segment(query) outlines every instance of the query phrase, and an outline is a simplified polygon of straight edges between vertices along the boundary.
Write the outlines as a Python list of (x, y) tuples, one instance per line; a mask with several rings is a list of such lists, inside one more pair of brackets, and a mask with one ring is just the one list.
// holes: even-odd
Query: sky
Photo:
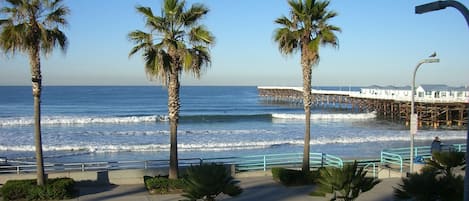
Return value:
[[(413, 71), (418, 62), (436, 51), (441, 63), (423, 64), (417, 73), (416, 84), (446, 84), (452, 86), (469, 86), (469, 30), (463, 16), (454, 7), (419, 15), (414, 13), (415, 6), (430, 2), (430, 0), (362, 0), (358, 1), (340, 0), (331, 0), (329, 8), (340, 14), (329, 22), (341, 28), (342, 32), (337, 34), (339, 41), (339, 48), (321, 47), (319, 64), (313, 69), (312, 86), (352, 86), (387, 85), (402, 86), (411, 85)], [(136, 12), (135, 5), (150, 6), (156, 14), (160, 12), (162, 0), (65, 0), (64, 2), (71, 10), (68, 27), (63, 29), (69, 40), (68, 50), (64, 54), (58, 49), (52, 54), (41, 59), (41, 66), (44, 85), (160, 85), (159, 81), (149, 81), (144, 71), (143, 59), (139, 53), (129, 58), (128, 54), (133, 45), (127, 38), (128, 33), (137, 29), (147, 30), (144, 26), (144, 18)], [(287, 56), (280, 54), (277, 43), (273, 40), (274, 30), (280, 27), (273, 20), (288, 14), (289, 8), (286, 0), (187, 0), (187, 5), (198, 2), (204, 4), (211, 10), (201, 22), (216, 36), (216, 43), (211, 50), (212, 62), (199, 79), (195, 79), (189, 74), (182, 74), (181, 85), (197, 85), (302, 86), (302, 78), (299, 54)], [(30, 85), (30, 67), (26, 54), (6, 55), (0, 51), (0, 85)]]

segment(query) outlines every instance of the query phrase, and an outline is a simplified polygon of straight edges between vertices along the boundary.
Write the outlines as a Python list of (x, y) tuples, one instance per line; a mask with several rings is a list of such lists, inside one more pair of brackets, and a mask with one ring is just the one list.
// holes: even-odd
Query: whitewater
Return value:
[[(43, 93), (42, 124), (43, 147), (46, 162), (76, 162), (168, 159), (169, 154), (169, 124), (167, 114), (167, 93), (164, 88), (156, 86), (112, 87), (68, 87), (46, 86)], [(178, 146), (180, 158), (206, 158), (302, 152), (304, 129), (304, 119), (303, 108), (298, 105), (284, 105), (267, 103), (258, 96), (256, 87), (199, 87), (191, 86), (181, 88), (181, 116), (178, 132)], [(409, 145), (409, 131), (402, 122), (394, 122), (378, 118), (373, 111), (359, 113), (349, 110), (328, 110), (314, 107), (312, 111), (311, 152), (322, 152), (346, 158), (378, 158), (382, 149), (394, 147), (405, 147)], [(34, 151), (32, 99), (30, 95), (30, 87), (0, 87), (0, 156), (21, 160), (34, 161)], [(416, 137), (416, 145), (428, 145), (435, 136), (440, 136), (444, 143), (464, 143), (466, 135), (465, 130), (446, 130), (422, 129)]]

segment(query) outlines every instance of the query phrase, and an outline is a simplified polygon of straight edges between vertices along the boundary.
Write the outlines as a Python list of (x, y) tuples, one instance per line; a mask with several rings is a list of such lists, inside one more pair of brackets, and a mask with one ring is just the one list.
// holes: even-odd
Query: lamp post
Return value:
[[(415, 13), (417, 14), (421, 14), (438, 10), (444, 9), (448, 7), (453, 7), (457, 9), (464, 17), (466, 21), (468, 28), (469, 26), (469, 11), (464, 5), (459, 2), (452, 0), (448, 0), (444, 1), (437, 1), (421, 5), (415, 7)], [(469, 168), (465, 168), (464, 187), (464, 201), (469, 201)], [(469, 159), (469, 119), (468, 122), (468, 130), (466, 138), (466, 164), (468, 163)]]
[(464, 17), (468, 26), (469, 26), (469, 11), (464, 5), (459, 2), (451, 0), (446, 0), (448, 1), (437, 1), (421, 5), (415, 7), (415, 13), (418, 14), (422, 14), (428, 12), (445, 9), (445, 8), (449, 7), (453, 7), (460, 11)]
[(410, 173), (413, 173), (414, 165), (414, 137), (417, 132), (418, 124), (418, 115), (416, 115), (414, 111), (415, 99), (415, 81), (416, 73), (420, 66), (425, 63), (438, 63), (440, 60), (437, 58), (428, 58), (420, 61), (415, 68), (413, 74), (412, 80), (411, 97), (411, 113), (410, 118), (411, 116), (410, 123)]

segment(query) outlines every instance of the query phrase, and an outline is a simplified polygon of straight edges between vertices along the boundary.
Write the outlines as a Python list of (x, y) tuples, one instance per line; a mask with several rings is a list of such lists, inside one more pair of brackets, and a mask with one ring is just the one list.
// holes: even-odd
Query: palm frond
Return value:
[(23, 52), (28, 50), (28, 36), (29, 32), (28, 30), (28, 26), (29, 25), (21, 23), (23, 24), (12, 25), (14, 24), (7, 24), (9, 25), (3, 27), (2, 31), (0, 34), (0, 48), (2, 48), (6, 53), (10, 53), (14, 54), (17, 51), (21, 51)]
[(190, 41), (195, 43), (196, 44), (200, 44), (213, 45), (214, 43), (215, 37), (208, 31), (206, 27), (202, 26), (198, 26), (191, 29), (191, 31), (189, 33), (189, 39)]
[(201, 4), (193, 4), (190, 9), (183, 13), (183, 21), (185, 26), (191, 26), (195, 24), (198, 21), (205, 15), (209, 12), (209, 10), (205, 5)]
[(128, 34), (128, 39), (134, 43), (135, 44), (136, 44), (130, 51), (128, 56), (130, 57), (136, 53), (142, 50), (149, 49), (153, 46), (152, 35), (148, 33), (138, 30), (136, 30)]
[(70, 9), (66, 7), (62, 6), (60, 7), (59, 7), (47, 15), (44, 23), (49, 26), (54, 26), (59, 25), (64, 26), (68, 25), (68, 23), (65, 17), (70, 14)]
[(136, 10), (145, 17), (150, 18), (154, 16), (151, 8), (149, 7), (140, 6), (136, 6)]
[(367, 172), (362, 167), (358, 168), (358, 164), (356, 161), (352, 163), (346, 163), (342, 168), (332, 167), (328, 167), (320, 169), (320, 176), (317, 180), (318, 186), (310, 195), (315, 196), (324, 196), (331, 193), (338, 194), (338, 197), (344, 198), (344, 200), (352, 200), (358, 197), (360, 193), (368, 191), (380, 182), (380, 180), (366, 176)]
[(296, 27), (295, 23), (293, 22), (285, 16), (283, 16), (279, 18), (274, 21), (276, 23), (285, 27), (286, 28), (291, 29), (295, 29)]
[(298, 50), (299, 46), (299, 39), (295, 31), (292, 31), (288, 28), (279, 28), (274, 31), (274, 39), (278, 44), (279, 51), (284, 54), (290, 54)]
[(46, 55), (50, 54), (54, 47), (60, 47), (60, 49), (64, 52), (65, 52), (68, 46), (68, 40), (65, 34), (57, 28), (53, 28), (55, 29), (41, 29), (41, 37), (42, 37), (41, 41), (43, 41), (41, 44), (41, 48)]

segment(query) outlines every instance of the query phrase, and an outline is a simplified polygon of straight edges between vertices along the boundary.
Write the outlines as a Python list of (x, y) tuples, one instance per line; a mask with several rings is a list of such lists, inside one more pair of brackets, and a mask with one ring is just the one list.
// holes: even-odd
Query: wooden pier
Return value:
[[(407, 126), (410, 121), (410, 107), (411, 103), (410, 98), (386, 97), (374, 97), (363, 94), (357, 91), (312, 90), (312, 108), (327, 108), (348, 110), (352, 112), (376, 112), (378, 117), (405, 122)], [(462, 128), (467, 126), (468, 120), (468, 100), (458, 101), (427, 100), (419, 98), (415, 102), (415, 111), (418, 115), (418, 123), (420, 127), (431, 127), (435, 128), (448, 127), (453, 127)], [(258, 87), (258, 91), (264, 102), (272, 104), (295, 104), (302, 105), (303, 101), (303, 92), (301, 87)]]

